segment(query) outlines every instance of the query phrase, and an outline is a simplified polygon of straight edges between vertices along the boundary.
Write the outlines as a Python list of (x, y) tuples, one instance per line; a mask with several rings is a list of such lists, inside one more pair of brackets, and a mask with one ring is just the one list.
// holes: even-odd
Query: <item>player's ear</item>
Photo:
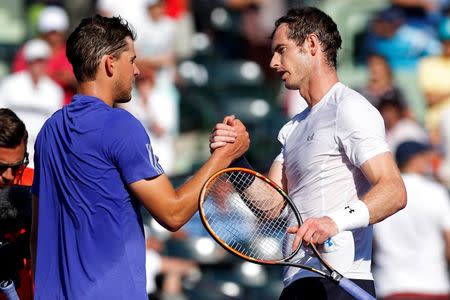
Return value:
[(316, 34), (312, 33), (313, 34), (309, 34), (306, 38), (306, 42), (311, 55), (316, 55), (320, 49), (320, 41)]
[(111, 55), (106, 55), (104, 56), (103, 56), (101, 65), (104, 67), (106, 75), (109, 77), (113, 76), (115, 68), (115, 60), (113, 56)]

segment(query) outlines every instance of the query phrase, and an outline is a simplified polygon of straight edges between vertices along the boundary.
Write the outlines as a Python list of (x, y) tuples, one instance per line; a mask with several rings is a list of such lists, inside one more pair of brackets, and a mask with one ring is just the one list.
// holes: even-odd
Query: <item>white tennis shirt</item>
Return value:
[[(352, 200), (360, 199), (370, 189), (370, 184), (359, 168), (367, 160), (379, 154), (390, 150), (385, 140), (384, 122), (378, 111), (360, 94), (340, 83), (336, 83), (318, 103), (295, 116), (281, 129), (278, 138), (282, 145), (281, 152), (275, 160), (282, 161), (287, 180), (287, 192), (298, 208), (303, 220), (313, 217), (320, 217), (342, 208)], [(372, 226), (338, 234), (333, 247), (326, 255), (328, 261), (348, 278), (359, 279), (372, 279), (371, 270)], [(311, 272), (293, 267), (286, 267), (284, 271), (284, 281), (285, 287), (297, 279), (304, 277), (319, 276)], [(321, 265), (311, 255), (311, 251), (303, 247), (295, 259), (317, 268)]]

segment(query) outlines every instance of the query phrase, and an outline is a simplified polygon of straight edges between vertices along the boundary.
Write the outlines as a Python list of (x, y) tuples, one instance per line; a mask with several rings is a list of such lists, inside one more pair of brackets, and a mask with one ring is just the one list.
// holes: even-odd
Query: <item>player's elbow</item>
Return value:
[(169, 224), (166, 226), (166, 229), (172, 232), (175, 232), (179, 230), (183, 225), (182, 223), (174, 223), (176, 222)]
[(163, 227), (172, 232), (178, 231), (186, 222), (185, 219), (182, 218), (177, 216), (178, 215), (171, 215), (166, 218), (163, 221), (159, 222)]
[(397, 198), (396, 204), (396, 208), (395, 206), (396, 211), (402, 210), (402, 209), (406, 207), (407, 203), (407, 192), (405, 187), (403, 181), (399, 181), (401, 182), (397, 185), (396, 191), (397, 189), (397, 195), (396, 200)]

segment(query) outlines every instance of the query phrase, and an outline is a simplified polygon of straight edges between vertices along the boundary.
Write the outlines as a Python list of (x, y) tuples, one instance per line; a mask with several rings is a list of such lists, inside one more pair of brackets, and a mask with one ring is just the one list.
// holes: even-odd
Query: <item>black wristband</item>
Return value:
[(243, 155), (237, 159), (230, 164), (230, 167), (237, 167), (249, 169), (254, 170), (254, 169), (250, 164), (246, 158), (245, 155)]

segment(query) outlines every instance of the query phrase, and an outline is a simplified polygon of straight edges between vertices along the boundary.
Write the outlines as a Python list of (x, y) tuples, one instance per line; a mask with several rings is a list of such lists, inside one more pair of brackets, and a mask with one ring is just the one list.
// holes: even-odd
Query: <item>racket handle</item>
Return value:
[(376, 298), (375, 298), (366, 291), (350, 280), (350, 279), (343, 277), (339, 280), (338, 285), (342, 288), (347, 292), (358, 300), (376, 300)]
[(14, 282), (11, 280), (5, 280), (0, 283), (0, 295), (3, 293), (6, 297), (7, 300), (19, 300), (19, 298), (15, 288)]

